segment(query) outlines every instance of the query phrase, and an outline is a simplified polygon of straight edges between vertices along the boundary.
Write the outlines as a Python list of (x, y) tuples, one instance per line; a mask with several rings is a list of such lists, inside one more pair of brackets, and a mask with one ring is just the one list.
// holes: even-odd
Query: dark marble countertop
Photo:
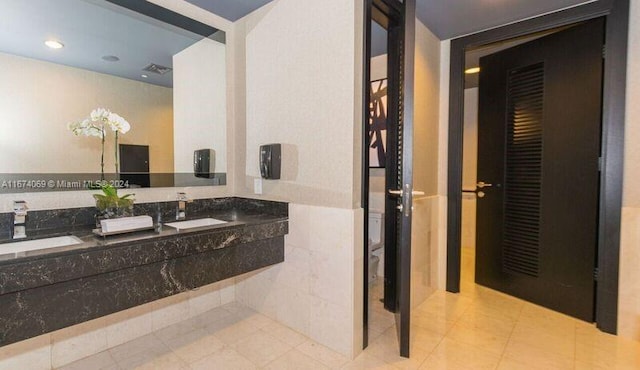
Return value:
[[(0, 347), (12, 343), (100, 317), (242, 274), (279, 263), (284, 262), (284, 242), (288, 229), (288, 205), (284, 203), (232, 197), (226, 198), (196, 200), (187, 205), (187, 221), (210, 217), (228, 222), (219, 225), (180, 230), (164, 225), (160, 231), (142, 231), (115, 236), (101, 237), (91, 233), (95, 223), (95, 209), (89, 207), (54, 210), (30, 211), (27, 220), (27, 235), (34, 239), (72, 235), (82, 240), (82, 244), (17, 253), (2, 253), (2, 248), (10, 241), (6, 235), (0, 234), (0, 311), (11, 315), (0, 315)], [(176, 202), (140, 203), (133, 209), (136, 215), (160, 215), (164, 223), (175, 222)], [(11, 215), (0, 214), (0, 224), (6, 231), (11, 224)]]
[[(91, 226), (77, 227), (62, 227), (54, 229), (48, 229), (41, 233), (32, 230), (27, 239), (11, 240), (4, 238), (0, 238), (0, 267), (13, 264), (47, 258), (54, 258), (66, 255), (71, 255), (94, 250), (105, 249), (146, 242), (154, 242), (184, 236), (192, 236), (209, 233), (244, 229), (248, 226), (282, 222), (287, 222), (287, 217), (282, 215), (275, 215), (253, 211), (235, 210), (209, 211), (202, 211), (195, 214), (188, 214), (187, 220), (192, 220), (210, 217), (228, 222), (224, 224), (179, 230), (165, 225), (158, 231), (154, 230), (142, 231), (104, 237), (93, 234)], [(62, 236), (73, 235), (82, 240), (82, 244), (14, 253), (2, 253), (3, 244)], [(170, 219), (162, 219), (163, 224), (179, 221)]]

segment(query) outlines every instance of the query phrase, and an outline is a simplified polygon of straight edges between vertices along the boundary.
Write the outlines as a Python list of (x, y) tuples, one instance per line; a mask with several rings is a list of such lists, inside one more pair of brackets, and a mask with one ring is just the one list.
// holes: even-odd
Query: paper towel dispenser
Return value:
[(260, 170), (262, 178), (267, 179), (273, 179), (275, 180), (280, 179), (281, 173), (281, 144), (268, 144), (260, 146)]
[(196, 177), (201, 178), (215, 178), (215, 151), (211, 149), (201, 149), (194, 151), (194, 173)]

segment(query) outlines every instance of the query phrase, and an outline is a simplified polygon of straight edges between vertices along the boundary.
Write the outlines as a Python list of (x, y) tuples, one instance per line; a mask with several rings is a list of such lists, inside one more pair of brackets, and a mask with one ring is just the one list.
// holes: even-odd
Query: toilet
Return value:
[(368, 250), (369, 258), (369, 283), (374, 282), (378, 276), (380, 266), (380, 259), (384, 249), (384, 213), (379, 211), (371, 210), (369, 213), (369, 235), (368, 240), (369, 252)]

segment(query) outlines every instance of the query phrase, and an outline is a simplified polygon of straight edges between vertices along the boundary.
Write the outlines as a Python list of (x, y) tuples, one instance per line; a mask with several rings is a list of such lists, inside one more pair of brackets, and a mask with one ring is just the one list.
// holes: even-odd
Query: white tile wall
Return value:
[(361, 210), (331, 208), (294, 204), (289, 205), (289, 234), (285, 239), (286, 250), (285, 263), (242, 278), (237, 281), (236, 297), (238, 301), (278, 321), (347, 356), (353, 356), (361, 350), (362, 284), (362, 228), (363, 222)]
[(30, 369), (49, 369), (62, 366), (148, 334), (154, 331), (196, 316), (204, 312), (235, 300), (235, 280), (232, 278), (191, 291), (183, 293), (90, 321), (0, 348), (0, 370)]
[(640, 340), (640, 231), (640, 208), (624, 207), (622, 211), (621, 234), (621, 248), (620, 263), (619, 286), (618, 331), (619, 335), (636, 340)]
[(433, 250), (438, 248), (438, 220), (437, 216), (438, 196), (430, 196), (432, 197), (419, 198), (414, 201), (414, 208), (412, 216), (411, 281), (411, 306), (415, 308), (423, 302), (427, 297), (431, 295), (436, 288), (437, 277), (432, 273), (438, 261), (433, 258), (434, 254)]

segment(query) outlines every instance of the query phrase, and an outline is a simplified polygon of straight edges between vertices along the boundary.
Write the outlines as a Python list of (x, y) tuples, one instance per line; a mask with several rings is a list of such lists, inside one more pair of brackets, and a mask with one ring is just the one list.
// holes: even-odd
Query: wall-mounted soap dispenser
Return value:
[(194, 171), (195, 177), (204, 178), (215, 178), (215, 151), (211, 149), (201, 149), (194, 151)]
[(276, 180), (281, 178), (281, 144), (268, 144), (260, 146), (260, 170), (262, 178), (267, 179), (272, 179)]

